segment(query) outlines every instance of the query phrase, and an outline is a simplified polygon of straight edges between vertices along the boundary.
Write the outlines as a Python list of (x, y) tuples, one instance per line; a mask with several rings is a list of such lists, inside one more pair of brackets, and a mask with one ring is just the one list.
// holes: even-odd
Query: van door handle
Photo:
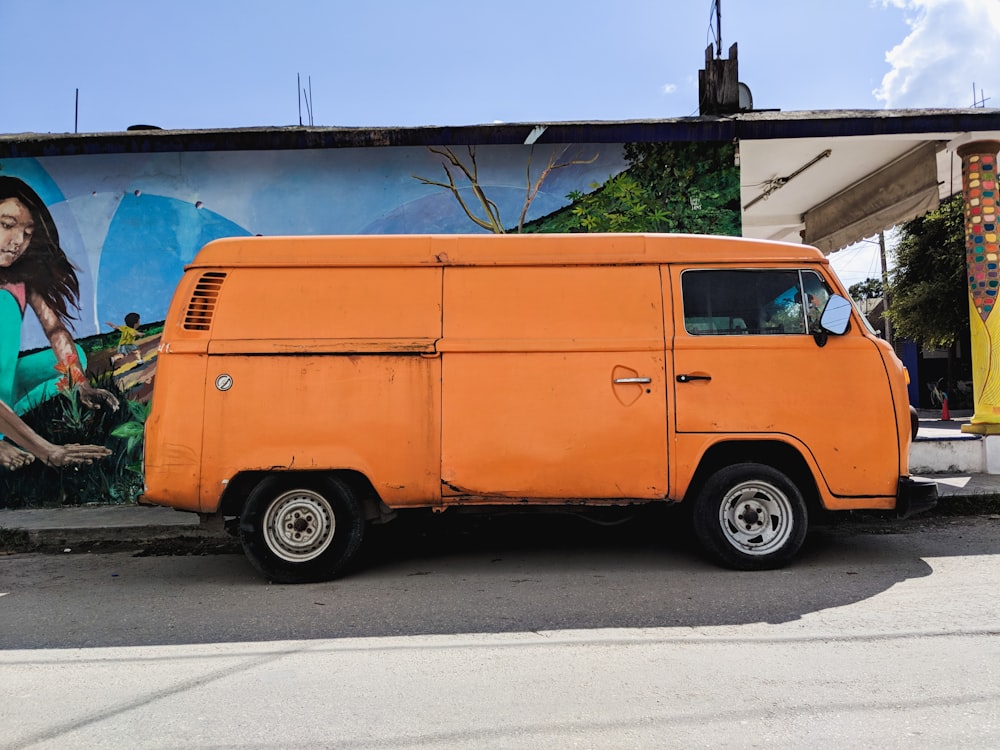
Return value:
[(617, 378), (613, 380), (613, 384), (647, 384), (651, 383), (651, 377), (627, 377), (625, 378)]
[(704, 375), (678, 374), (676, 377), (676, 381), (680, 383), (684, 383), (693, 381), (698, 380), (710, 381), (712, 376)]

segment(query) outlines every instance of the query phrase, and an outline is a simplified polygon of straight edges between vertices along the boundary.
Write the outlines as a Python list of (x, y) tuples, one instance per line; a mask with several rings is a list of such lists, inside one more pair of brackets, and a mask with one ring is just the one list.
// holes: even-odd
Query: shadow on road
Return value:
[(901, 582), (933, 574), (928, 558), (956, 555), (1000, 555), (1000, 535), (996, 522), (972, 518), (918, 520), (900, 523), (850, 522), (812, 531), (797, 561), (785, 570), (747, 573), (720, 569), (703, 560), (677, 511), (644, 509), (625, 520), (610, 514), (594, 516), (592, 524), (572, 515), (408, 516), (371, 532), (357, 570), (339, 581), (299, 586), (274, 586), (258, 577), (240, 554), (139, 557), (131, 553), (75, 555), (17, 555), (0, 561), (0, 624), (0, 648), (107, 646), (570, 629), (702, 626), (791, 622), (804, 615), (865, 600)]

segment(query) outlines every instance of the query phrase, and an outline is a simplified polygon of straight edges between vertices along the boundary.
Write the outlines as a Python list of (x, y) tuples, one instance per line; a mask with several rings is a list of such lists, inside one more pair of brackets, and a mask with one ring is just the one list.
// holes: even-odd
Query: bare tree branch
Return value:
[[(447, 177), (447, 182), (442, 182), (414, 175), (412, 176), (423, 184), (442, 188), (450, 191), (465, 213), (477, 226), (498, 234), (507, 233), (502, 222), (498, 206), (486, 194), (479, 182), (475, 146), (468, 146), (468, 163), (463, 162), (450, 147), (431, 147), (427, 150), (443, 159), (442, 167)], [(517, 225), (517, 231), (522, 232), (527, 214), (543, 183), (553, 171), (575, 165), (593, 164), (599, 157), (599, 153), (588, 159), (570, 159), (566, 161), (559, 161), (571, 146), (566, 146), (561, 150), (550, 154), (546, 165), (537, 179), (533, 183), (531, 174), (534, 146), (530, 147), (526, 170), (526, 192), (524, 202)], [(475, 197), (486, 216), (485, 219), (476, 215), (463, 197), (451, 168), (458, 169), (468, 182)]]
[[(487, 197), (478, 182), (478, 168), (474, 146), (468, 146), (470, 166), (465, 165), (450, 148), (428, 147), (430, 152), (442, 157), (447, 161), (442, 166), (448, 178), (448, 184), (413, 175), (414, 178), (424, 184), (445, 188), (451, 192), (467, 216), (478, 226), (494, 233), (505, 233), (496, 204)], [(486, 219), (476, 216), (463, 197), (450, 169), (448, 163), (460, 171), (468, 181), (475, 196), (486, 215)]]
[[(531, 179), (531, 166), (534, 148), (532, 144), (526, 170), (526, 177), (527, 189), (524, 203), (517, 226), (518, 233), (522, 232), (525, 219), (531, 204), (537, 195), (543, 183), (552, 171), (574, 165), (593, 164), (599, 157), (599, 153), (588, 160), (574, 159), (564, 162), (558, 163), (555, 151), (549, 155), (548, 163), (533, 186)], [(558, 157), (562, 157), (570, 146), (566, 146), (559, 152)]]

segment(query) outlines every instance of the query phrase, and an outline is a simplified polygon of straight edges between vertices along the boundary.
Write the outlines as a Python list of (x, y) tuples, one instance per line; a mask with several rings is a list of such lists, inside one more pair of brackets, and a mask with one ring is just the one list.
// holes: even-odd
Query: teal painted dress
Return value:
[[(0, 285), (0, 399), (11, 407), (17, 415), (21, 415), (58, 394), (57, 384), (64, 375), (54, 368), (58, 362), (51, 347), (21, 357), (20, 350), (21, 329), (26, 308), (26, 296), (23, 284)], [(76, 346), (82, 368), (86, 369), (86, 360), (82, 348)]]

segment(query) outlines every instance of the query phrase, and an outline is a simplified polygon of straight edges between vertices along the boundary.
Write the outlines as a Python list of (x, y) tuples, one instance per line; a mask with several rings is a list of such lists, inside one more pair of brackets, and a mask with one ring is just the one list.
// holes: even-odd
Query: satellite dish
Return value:
[(741, 111), (748, 111), (753, 110), (753, 105), (752, 94), (749, 88), (745, 83), (738, 82), (739, 102), (738, 106)]

